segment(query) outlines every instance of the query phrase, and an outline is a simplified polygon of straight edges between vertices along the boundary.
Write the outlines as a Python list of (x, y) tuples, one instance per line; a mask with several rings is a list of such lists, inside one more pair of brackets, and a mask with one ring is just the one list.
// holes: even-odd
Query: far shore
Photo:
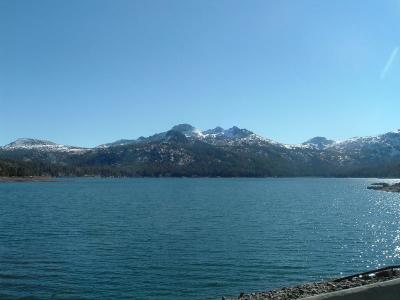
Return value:
[(55, 182), (56, 180), (56, 178), (47, 176), (26, 176), (24, 177), (0, 177), (0, 183), (21, 182)]
[[(61, 179), (70, 178), (87, 178), (110, 179), (142, 179), (146, 178), (153, 179), (173, 179), (171, 178), (180, 179), (230, 179), (296, 179), (294, 178), (301, 179), (372, 179), (372, 177), (342, 177), (310, 176), (288, 177), (262, 177), (240, 176), (110, 176), (88, 175), (84, 175), (82, 176), (63, 176), (59, 177), (45, 176), (0, 176), (0, 183), (21, 182), (55, 182)], [(366, 188), (370, 189), (394, 192), (400, 192), (400, 182), (393, 184), (389, 184), (385, 182), (379, 182), (373, 183)], [(400, 180), (397, 178), (379, 178), (384, 180), (391, 179), (395, 179)]]

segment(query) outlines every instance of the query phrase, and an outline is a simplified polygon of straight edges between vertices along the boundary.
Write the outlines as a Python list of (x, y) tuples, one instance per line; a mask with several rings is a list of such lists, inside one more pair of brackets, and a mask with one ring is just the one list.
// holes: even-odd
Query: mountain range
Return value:
[(117, 176), (248, 176), (255, 177), (278, 176), (323, 176), (392, 177), (400, 176), (400, 130), (375, 136), (354, 138), (342, 141), (336, 141), (321, 137), (315, 137), (301, 144), (291, 145), (280, 143), (260, 136), (249, 130), (236, 127), (226, 129), (219, 127), (202, 131), (188, 124), (179, 124), (167, 131), (135, 139), (124, 139), (90, 148), (78, 147), (58, 144), (50, 141), (26, 138), (17, 140), (0, 148), (0, 174), (16, 175), (17, 170), (23, 175), (81, 176), (86, 175)]

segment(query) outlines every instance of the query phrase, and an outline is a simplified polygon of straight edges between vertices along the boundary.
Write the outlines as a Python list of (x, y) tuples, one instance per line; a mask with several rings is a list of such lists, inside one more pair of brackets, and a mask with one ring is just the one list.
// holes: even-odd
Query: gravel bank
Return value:
[(400, 278), (400, 266), (393, 266), (381, 269), (358, 274), (329, 281), (305, 284), (291, 287), (268, 291), (248, 294), (241, 293), (237, 298), (229, 298), (222, 297), (223, 300), (231, 300), (235, 299), (246, 300), (264, 300), (271, 299), (275, 300), (298, 299), (327, 293), (356, 287), (389, 280), (393, 279)]

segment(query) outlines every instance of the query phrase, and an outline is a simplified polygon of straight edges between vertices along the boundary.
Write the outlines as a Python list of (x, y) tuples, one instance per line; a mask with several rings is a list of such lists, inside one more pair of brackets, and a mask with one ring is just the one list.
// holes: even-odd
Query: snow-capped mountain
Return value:
[(400, 130), (395, 131), (380, 135), (365, 137), (357, 137), (342, 141), (336, 142), (329, 146), (327, 150), (340, 152), (341, 160), (345, 160), (363, 162), (370, 162), (379, 163), (392, 161), (394, 159), (400, 158)]
[(361, 137), (356, 137), (348, 139), (342, 141), (338, 141), (330, 140), (324, 137), (315, 137), (301, 144), (315, 149), (322, 150), (326, 150), (337, 151), (343, 153), (359, 153), (365, 151), (383, 151), (381, 150), (389, 151), (391, 156), (400, 154), (400, 130), (395, 131), (384, 134), (375, 136)]
[(400, 128), (399, 130), (380, 135), (375, 136), (363, 137), (357, 137), (334, 143), (330, 146), (335, 149), (342, 151), (359, 151), (363, 149), (368, 149), (372, 150), (378, 147), (390, 148), (396, 152), (396, 151), (400, 149)]
[(76, 147), (59, 144), (46, 140), (35, 139), (27, 138), (20, 138), (2, 147), (3, 150), (11, 151), (12, 150), (32, 150), (52, 152), (82, 152), (87, 150), (86, 148)]
[(280, 144), (273, 141), (262, 137), (246, 129), (242, 129), (236, 126), (226, 129), (219, 126), (213, 129), (209, 129), (203, 131), (189, 124), (179, 124), (174, 126), (168, 131), (155, 134), (148, 137), (141, 137), (135, 140), (124, 139), (98, 146), (97, 148), (103, 148), (128, 145), (133, 144), (151, 142), (161, 142), (168, 139), (168, 132), (173, 131), (181, 133), (187, 138), (191, 140), (197, 140), (216, 145), (238, 145), (244, 143), (263, 143)]
[[(140, 137), (137, 139), (123, 139), (113, 142), (97, 146), (95, 149), (114, 147), (152, 142), (162, 142), (167, 140), (170, 136), (171, 131), (179, 132), (190, 140), (197, 140), (216, 145), (229, 145), (252, 144), (266, 145), (270, 144), (287, 149), (313, 149), (323, 151), (325, 150), (336, 151), (343, 153), (358, 153), (364, 151), (380, 151), (384, 150), (385, 154), (389, 151), (391, 156), (400, 155), (400, 128), (399, 130), (376, 136), (362, 137), (358, 137), (340, 141), (331, 140), (324, 137), (315, 137), (299, 145), (289, 145), (280, 143), (260, 136), (251, 131), (234, 126), (227, 129), (218, 126), (212, 129), (205, 130), (201, 130), (189, 124), (179, 124), (172, 127), (170, 130), (152, 135), (148, 137)], [(21, 138), (0, 148), (7, 151), (19, 149), (48, 151), (61, 152), (79, 152), (91, 150), (90, 148), (77, 147), (54, 143), (53, 141), (27, 138)]]
[(104, 174), (113, 174), (119, 170), (117, 174), (130, 174), (142, 176), (168, 176), (172, 174), (187, 176), (195, 175), (202, 176), (385, 176), (389, 174), (400, 174), (400, 130), (376, 136), (354, 138), (342, 141), (335, 141), (322, 137), (315, 137), (301, 144), (295, 145), (284, 144), (262, 137), (251, 131), (236, 126), (226, 129), (221, 127), (205, 130), (201, 130), (188, 124), (179, 124), (166, 131), (149, 136), (136, 139), (124, 139), (92, 148), (84, 148), (68, 146), (45, 140), (29, 139), (19, 139), (0, 148), (0, 159), (11, 159), (54, 164), (54, 165), (83, 168), (96, 168), (94, 172), (107, 172)]

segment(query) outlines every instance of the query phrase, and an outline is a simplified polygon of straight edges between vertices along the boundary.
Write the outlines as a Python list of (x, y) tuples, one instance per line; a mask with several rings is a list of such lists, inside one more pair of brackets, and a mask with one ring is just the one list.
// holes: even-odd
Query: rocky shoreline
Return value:
[(374, 183), (367, 187), (367, 189), (382, 191), (391, 192), (400, 192), (400, 183), (390, 184), (383, 182), (376, 182), (378, 183)]
[(276, 300), (299, 299), (347, 289), (390, 280), (400, 278), (400, 266), (395, 266), (358, 274), (329, 281), (304, 284), (292, 287), (288, 287), (264, 292), (256, 292), (249, 294), (242, 293), (236, 298), (222, 297), (222, 300), (231, 300), (235, 299), (244, 300)]

